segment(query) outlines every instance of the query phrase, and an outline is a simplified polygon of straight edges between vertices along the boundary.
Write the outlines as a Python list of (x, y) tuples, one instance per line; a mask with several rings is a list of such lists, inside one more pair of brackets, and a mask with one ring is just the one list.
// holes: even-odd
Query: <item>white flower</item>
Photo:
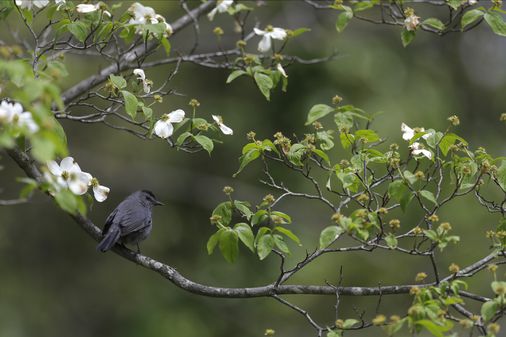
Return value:
[(468, 4), (470, 5), (474, 5), (478, 3), (478, 0), (468, 0)]
[[(407, 141), (411, 140), (415, 135), (416, 134), (415, 130), (411, 128), (404, 123), (402, 123), (401, 126), (402, 138)], [(421, 138), (426, 139), (432, 134), (429, 133), (427, 133), (423, 135), (422, 134)], [(425, 132), (425, 129), (423, 128), (419, 128), (418, 132)]]
[(6, 101), (2, 101), (0, 104), (0, 123), (9, 124), (22, 128), (27, 129), (30, 133), (34, 133), (38, 131), (39, 127), (33, 119), (32, 113), (28, 112), (23, 112), (23, 108), (21, 104), (17, 103), (9, 103)]
[[(134, 17), (130, 19), (129, 24), (134, 25), (140, 25), (151, 24), (164, 23), (166, 28), (166, 34), (170, 36), (173, 32), (172, 26), (168, 23), (166, 21), (164, 17), (156, 13), (153, 8), (148, 6), (144, 6), (137, 2), (132, 4), (128, 10)], [(142, 29), (137, 29), (137, 33), (142, 33)]]
[(224, 124), (221, 116), (213, 115), (212, 116), (213, 120), (216, 122), (223, 134), (228, 135), (233, 135), (233, 130)]
[(229, 7), (233, 4), (234, 1), (232, 0), (218, 0), (217, 3), (216, 7), (210, 12), (208, 14), (208, 19), (212, 21), (217, 12), (222, 13), (227, 12)]
[(185, 113), (182, 109), (178, 109), (168, 114), (164, 114), (155, 124), (154, 129), (155, 134), (161, 138), (166, 138), (170, 137), (173, 133), (173, 128), (172, 123), (178, 123), (184, 120)]
[[(100, 4), (98, 3), (96, 4), (80, 4), (76, 6), (76, 11), (80, 13), (90, 13), (96, 11), (100, 9)], [(112, 16), (110, 12), (104, 10), (103, 13), (110, 17)]]
[(408, 16), (404, 21), (404, 25), (407, 31), (415, 31), (420, 23), (419, 19), (421, 18), (417, 16), (413, 14), (413, 15)]
[(262, 37), (261, 41), (259, 42), (258, 49), (261, 52), (266, 52), (271, 49), (272, 39), (283, 40), (288, 36), (285, 30), (281, 28), (268, 26), (265, 30), (261, 30), (257, 28), (254, 28), (254, 33)]
[(287, 78), (288, 76), (285, 71), (281, 64), (282, 63), (278, 63), (276, 67), (276, 69), (280, 72), (283, 77)]
[(410, 146), (411, 152), (414, 155), (422, 155), (430, 159), (432, 158), (432, 154), (430, 151), (423, 149), (423, 148), (420, 143), (416, 142), (415, 142)]
[(98, 179), (94, 178), (90, 181), (90, 185), (92, 186), (95, 199), (99, 202), (102, 202), (106, 200), (109, 194), (110, 190), (108, 187), (100, 185)]
[(137, 75), (137, 79), (142, 81), (144, 90), (145, 93), (149, 93), (151, 89), (151, 81), (147, 80), (145, 74), (143, 70), (138, 68), (139, 69), (134, 69), (133, 73), (136, 75)]
[(61, 162), (59, 166), (55, 161), (51, 161), (46, 164), (51, 174), (56, 177), (56, 181), (57, 185), (64, 187), (68, 187), (71, 191), (73, 193), (77, 195), (82, 195), (87, 192), (89, 186), (92, 180), (92, 176), (88, 173), (82, 172), (79, 166), (72, 157), (65, 157)]
[(18, 7), (25, 9), (32, 9), (32, 6), (34, 6), (38, 8), (42, 8), (48, 5), (49, 1), (50, 0), (16, 0), (15, 2)]

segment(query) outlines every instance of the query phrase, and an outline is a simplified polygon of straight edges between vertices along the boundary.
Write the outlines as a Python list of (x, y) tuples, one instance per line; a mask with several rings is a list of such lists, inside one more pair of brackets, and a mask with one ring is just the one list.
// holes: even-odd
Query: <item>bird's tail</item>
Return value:
[(116, 226), (113, 225), (97, 246), (96, 250), (103, 252), (105, 252), (112, 248), (116, 242), (117, 242), (120, 237), (120, 229)]

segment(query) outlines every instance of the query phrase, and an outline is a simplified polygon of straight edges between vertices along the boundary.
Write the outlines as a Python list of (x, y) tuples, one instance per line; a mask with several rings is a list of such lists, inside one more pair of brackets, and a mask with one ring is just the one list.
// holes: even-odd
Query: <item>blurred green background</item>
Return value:
[[(506, 110), (506, 40), (493, 34), (488, 27), (481, 26), (465, 34), (455, 33), (442, 37), (420, 31), (409, 48), (402, 48), (399, 28), (374, 25), (353, 20), (344, 33), (338, 34), (334, 28), (337, 12), (316, 10), (300, 1), (268, 1), (251, 15), (250, 28), (257, 18), (263, 28), (267, 23), (286, 28), (311, 27), (311, 31), (296, 39), (288, 48), (288, 52), (308, 58), (325, 56), (337, 49), (338, 58), (318, 65), (292, 65), (286, 68), (289, 75), (288, 93), (276, 91), (267, 103), (250, 79), (240, 78), (227, 86), (228, 71), (183, 64), (171, 87), (186, 96), (168, 96), (156, 112), (165, 113), (181, 107), (189, 112), (188, 101), (196, 97), (201, 103), (198, 113), (210, 120), (210, 114), (220, 114), (234, 130), (234, 136), (223, 138), (225, 144), (217, 145), (211, 158), (205, 153), (189, 154), (175, 151), (159, 139), (145, 141), (101, 125), (87, 125), (64, 121), (71, 152), (83, 169), (100, 178), (101, 183), (112, 188), (109, 199), (102, 204), (96, 203), (90, 213), (91, 219), (99, 226), (124, 196), (138, 189), (151, 189), (167, 206), (155, 209), (153, 235), (141, 245), (143, 253), (170, 264), (189, 279), (209, 285), (238, 287), (263, 285), (276, 280), (279, 262), (274, 255), (261, 263), (242, 247), (236, 264), (227, 264), (218, 253), (208, 257), (204, 245), (214, 230), (208, 220), (213, 206), (225, 199), (221, 189), (228, 184), (236, 189), (236, 198), (258, 203), (265, 194), (274, 192), (259, 183), (261, 165), (255, 162), (235, 179), (231, 177), (238, 167), (238, 157), (248, 131), (255, 130), (260, 139), (270, 137), (279, 130), (287, 134), (308, 132), (303, 126), (309, 107), (318, 103), (329, 103), (332, 96), (339, 93), (347, 104), (353, 104), (370, 112), (383, 111), (372, 127), (391, 141), (400, 141), (400, 124), (446, 129), (448, 116), (457, 114), (462, 121), (457, 133), (467, 139), (473, 149), (484, 145), (493, 156), (506, 155), (504, 126), (499, 123), (499, 115)], [(271, 299), (218, 299), (201, 297), (185, 292), (158, 276), (111, 253), (101, 254), (95, 251), (95, 243), (47, 198), (39, 195), (30, 204), (0, 208), (0, 336), (75, 336), (142, 337), (169, 336), (197, 337), (234, 336), (262, 336), (266, 328), (276, 329), (276, 336), (312, 336), (314, 332), (301, 316)], [(424, 271), (430, 275), (429, 260), (376, 251), (371, 254), (360, 253), (326, 256), (293, 279), (294, 283), (336, 283), (340, 266), (344, 272), (343, 285), (367, 286), (412, 283), (417, 272)], [(484, 232), (498, 222), (470, 197), (449, 205), (439, 213), (440, 218), (451, 222), (462, 245), (448, 248), (440, 259), (442, 271), (453, 261), (463, 266), (488, 253)], [(303, 248), (293, 247), (292, 264), (316, 247), (320, 230), (329, 224), (330, 212), (316, 202), (304, 200), (285, 200), (279, 207), (294, 217), (293, 231), (302, 236)], [(202, 18), (199, 51), (216, 50), (216, 44), (212, 29), (219, 24), (225, 31), (224, 46), (233, 46), (238, 37), (233, 32), (233, 21), (226, 15), (218, 15), (213, 22)], [(290, 297), (309, 311), (324, 325), (334, 322), (334, 298), (319, 296)], [(62, 84), (64, 88), (97, 71), (100, 60), (70, 54), (67, 58), (70, 75)], [(377, 298), (347, 298), (342, 298), (339, 312), (342, 318), (354, 318), (365, 309), (365, 319), (374, 317)], [(1, 177), (2, 199), (14, 198), (20, 186), (13, 179), (23, 173), (4, 156)], [(171, 22), (183, 14), (178, 1), (145, 1)], [(405, 312), (410, 302), (408, 296), (384, 296), (380, 309), (385, 314)], [(190, 26), (172, 39), (173, 53), (184, 53), (191, 49), (193, 34)], [(491, 296), (488, 284), (491, 276), (484, 273), (471, 282), (472, 289)], [(173, 65), (147, 70), (147, 77), (158, 83), (173, 69)], [(442, 12), (414, 5), (420, 16), (444, 16)], [(288, 174), (284, 182), (296, 188), (304, 183)], [(26, 33), (17, 18), (11, 17), (11, 29)], [(420, 214), (416, 211), (402, 216), (402, 222), (408, 224)], [(349, 335), (376, 336), (380, 331), (369, 329)], [(1, 29), (0, 40), (12, 41), (10, 29)], [(258, 41), (256, 37), (247, 47), (254, 53)]]

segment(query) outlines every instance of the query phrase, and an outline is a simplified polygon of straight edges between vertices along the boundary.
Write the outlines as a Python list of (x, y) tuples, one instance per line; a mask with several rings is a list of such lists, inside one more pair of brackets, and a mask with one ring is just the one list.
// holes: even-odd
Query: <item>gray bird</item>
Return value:
[(142, 190), (133, 193), (120, 203), (112, 213), (108, 217), (102, 232), (103, 237), (101, 241), (97, 246), (97, 250), (104, 252), (109, 250), (118, 242), (125, 244), (136, 244), (138, 252), (140, 252), (139, 246), (139, 242), (145, 240), (150, 234), (152, 227), (152, 209), (155, 205), (165, 205), (157, 200), (152, 191)]

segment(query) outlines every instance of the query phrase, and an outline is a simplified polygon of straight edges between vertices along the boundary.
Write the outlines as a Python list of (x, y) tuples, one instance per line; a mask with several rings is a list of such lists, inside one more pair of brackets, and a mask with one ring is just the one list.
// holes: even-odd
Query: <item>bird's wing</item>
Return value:
[(115, 217), (114, 222), (119, 224), (121, 231), (121, 235), (124, 236), (129, 234), (140, 230), (150, 225), (151, 215), (149, 210), (144, 207), (129, 207), (121, 210), (120, 214)]
[(113, 210), (109, 216), (107, 218), (104, 226), (102, 232), (103, 235), (105, 235), (108, 231), (110, 227), (114, 221), (116, 215), (118, 211), (118, 206), (117, 208)]

